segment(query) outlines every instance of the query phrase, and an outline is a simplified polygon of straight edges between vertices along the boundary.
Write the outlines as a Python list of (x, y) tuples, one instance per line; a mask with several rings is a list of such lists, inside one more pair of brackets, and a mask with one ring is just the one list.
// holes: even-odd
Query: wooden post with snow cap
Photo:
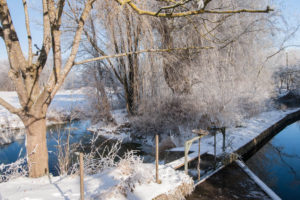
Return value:
[(161, 180), (159, 180), (159, 137), (157, 133), (155, 137), (156, 149), (156, 183), (161, 184)]
[(226, 127), (222, 127), (221, 130), (221, 131), (223, 138), (223, 147), (222, 147), (224, 154), (226, 150), (226, 143), (225, 145), (226, 135)]
[(217, 159), (217, 151), (216, 153), (217, 145), (216, 136), (217, 132), (215, 131), (213, 131), (214, 139), (214, 169), (216, 169)]
[(83, 153), (81, 153), (79, 154), (80, 160), (80, 200), (84, 200), (84, 182), (83, 184), (84, 178), (84, 168), (83, 157)]
[(201, 174), (200, 163), (201, 156), (200, 151), (200, 147), (201, 139), (199, 136), (198, 147), (198, 163), (197, 167), (198, 177), (198, 181), (200, 181), (200, 177), (201, 175), (200, 172)]

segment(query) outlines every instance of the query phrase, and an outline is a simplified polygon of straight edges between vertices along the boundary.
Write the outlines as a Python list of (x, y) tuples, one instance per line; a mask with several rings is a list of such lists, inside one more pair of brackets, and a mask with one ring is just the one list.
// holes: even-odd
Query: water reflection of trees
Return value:
[(279, 179), (275, 176), (273, 171), (269, 170), (270, 169), (272, 165), (279, 164), (278, 161), (278, 160), (273, 159), (268, 155), (272, 155), (272, 148), (270, 148), (270, 147), (266, 145), (262, 148), (247, 161), (247, 164), (250, 168), (252, 170), (265, 182), (271, 187), (275, 186), (278, 180)]
[(300, 156), (291, 152), (287, 153), (288, 152), (284, 152), (284, 147), (280, 146), (275, 146), (270, 142), (269, 142), (253, 156), (247, 161), (248, 166), (265, 182), (271, 187), (273, 187), (277, 185), (278, 179), (278, 172), (276, 171), (274, 166), (282, 166), (288, 169), (289, 173), (293, 176), (293, 182), (290, 183), (294, 185), (299, 185), (300, 183), (299, 171), (297, 171), (293, 165), (294, 160), (293, 162), (286, 161), (288, 160), (286, 159), (295, 159), (300, 160)]
[(296, 124), (298, 129), (300, 130), (300, 120), (294, 123)]
[(290, 170), (291, 174), (293, 174), (295, 179), (297, 179), (297, 172), (293, 167), (293, 166), (286, 161), (285, 158), (299, 159), (300, 161), (300, 156), (296, 154), (289, 154), (283, 151), (284, 148), (279, 146), (280, 147), (277, 147), (273, 145), (270, 143), (269, 142), (270, 147), (274, 149), (275, 153), (276, 152), (282, 163), (283, 164)]

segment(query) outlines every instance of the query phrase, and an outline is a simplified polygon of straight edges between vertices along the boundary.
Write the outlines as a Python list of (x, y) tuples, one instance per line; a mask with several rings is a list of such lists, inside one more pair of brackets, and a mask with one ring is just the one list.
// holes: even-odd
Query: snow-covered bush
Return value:
[(15, 178), (27, 176), (28, 174), (27, 162), (26, 157), (22, 158), (19, 158), (16, 162), (8, 164), (0, 164), (0, 183), (2, 182), (6, 182)]
[[(116, 141), (111, 143), (113, 144), (108, 145), (108, 142), (112, 142), (109, 139), (99, 144), (99, 135), (95, 135), (90, 139), (89, 144), (87, 149), (86, 145), (81, 144), (76, 148), (72, 148), (75, 149), (80, 150), (84, 152), (84, 168), (85, 174), (89, 174), (90, 175), (94, 174), (99, 173), (106, 169), (117, 166), (118, 162), (121, 158), (118, 154), (121, 147), (121, 141)], [(68, 171), (71, 174), (79, 174), (79, 163), (78, 156), (76, 156), (77, 158), (76, 159), (70, 167)]]
[[(84, 155), (84, 163), (85, 173), (89, 174), (93, 174), (98, 173), (104, 170), (109, 168), (114, 167), (117, 165), (117, 161), (115, 160), (119, 159), (118, 153), (122, 144), (118, 140), (117, 142), (111, 145), (112, 146), (105, 145), (107, 146), (102, 145), (99, 146), (101, 147), (97, 147), (93, 146), (91, 152), (87, 154)], [(103, 147), (104, 146), (104, 149), (102, 149)]]
[(116, 196), (122, 197), (126, 196), (131, 192), (133, 192), (136, 187), (137, 186), (143, 184), (148, 184), (155, 181), (154, 168), (149, 168), (148, 164), (143, 164), (143, 163), (142, 159), (138, 156), (135, 155), (134, 152), (131, 151), (126, 153), (124, 157), (118, 162), (114, 170), (114, 177), (116, 177), (119, 181), (119, 183), (105, 192), (101, 194), (101, 197), (103, 197), (103, 199), (110, 199), (114, 196), (116, 199)]
[(177, 96), (173, 97), (171, 96), (164, 99), (160, 101), (154, 101), (148, 102), (147, 106), (140, 108), (142, 115), (132, 118), (132, 126), (135, 132), (135, 136), (144, 135), (165, 134), (169, 134), (169, 133), (177, 135), (180, 134), (179, 126), (187, 126), (191, 125), (196, 122), (198, 118), (199, 112), (198, 108), (192, 102), (188, 97)]
[(281, 67), (276, 70), (273, 75), (274, 80), (276, 84), (277, 89), (280, 94), (287, 91), (292, 91), (294, 95), (299, 95), (300, 91), (300, 66), (298, 63), (297, 65), (286, 67), (288, 66)]

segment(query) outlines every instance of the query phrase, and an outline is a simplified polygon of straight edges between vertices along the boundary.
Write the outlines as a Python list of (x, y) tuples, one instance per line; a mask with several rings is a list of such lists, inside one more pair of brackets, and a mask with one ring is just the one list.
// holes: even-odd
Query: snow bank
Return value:
[[(265, 130), (283, 118), (287, 115), (300, 109), (298, 107), (297, 109), (281, 110), (273, 110), (268, 112), (264, 112), (258, 115), (243, 122), (240, 127), (233, 128), (233, 127), (226, 129), (226, 137), (225, 141), (226, 145), (226, 153), (232, 153), (249, 142)], [(214, 154), (214, 136), (208, 135), (201, 139), (201, 154), (207, 153)], [(217, 149), (217, 156), (222, 154), (224, 152), (222, 151), (223, 139), (222, 134), (218, 133), (216, 136)], [(198, 144), (196, 141), (191, 147), (190, 151), (198, 152)], [(184, 151), (184, 147), (177, 147), (170, 150), (171, 151)], [(178, 160), (168, 164), (169, 166), (178, 165), (180, 160)], [(189, 155), (190, 158), (199, 156), (197, 153), (193, 153)]]
[[(47, 115), (48, 119), (59, 120), (63, 116), (70, 116), (74, 112), (82, 111), (86, 108), (87, 104), (86, 98), (84, 94), (84, 88), (77, 90), (63, 90), (59, 91), (53, 100), (49, 108)], [(0, 106), (0, 128), (6, 128), (8, 127), (14, 129), (25, 128), (21, 121), (17, 115), (12, 114), (4, 108), (5, 107)], [(5, 92), (1, 91), (0, 96), (5, 100), (14, 106), (20, 109), (20, 103), (19, 105), (18, 97), (16, 92)]]
[[(175, 195), (180, 196), (190, 193), (193, 189), (193, 182), (191, 178), (180, 171), (176, 171), (170, 167), (160, 166), (159, 169), (161, 184), (155, 183), (155, 165), (141, 163), (140, 166), (135, 166), (135, 173), (131, 173), (123, 162), (119, 167), (113, 168), (105, 171), (99, 174), (85, 176), (84, 180), (85, 194), (85, 199), (126, 200), (124, 199), (135, 200), (149, 200), (159, 196), (170, 195)], [(45, 200), (49, 199), (79, 199), (80, 193), (80, 181), (78, 176), (68, 176), (64, 177), (45, 177), (34, 179), (21, 177), (5, 183), (0, 183), (0, 199), (19, 200), (26, 200), (41, 199)], [(180, 188), (182, 190), (175, 190)]]
[[(56, 123), (60, 123), (67, 119), (73, 118), (73, 119), (77, 118), (79, 113), (87, 109), (88, 105), (86, 96), (84, 94), (84, 88), (77, 90), (63, 90), (59, 91), (53, 100), (49, 108), (47, 115), (47, 126)], [(15, 139), (16, 137), (20, 138), (20, 134), (25, 132), (19, 131), (17, 135), (8, 134), (13, 130), (24, 129), (24, 125), (18, 116), (7, 111), (4, 107), (0, 106), (0, 145), (2, 144), (9, 143)], [(20, 108), (18, 97), (16, 92), (5, 92), (1, 91), (0, 96), (5, 100), (14, 106)]]
[(20, 140), (24, 139), (25, 135), (24, 134), (24, 130), (20, 129), (21, 130), (6, 129), (6, 128), (4, 129), (0, 129), (0, 145), (8, 144), (12, 142), (13, 141)]
[(111, 112), (113, 117), (115, 120), (117, 124), (115, 125), (109, 124), (111, 125), (106, 125), (103, 123), (101, 121), (96, 124), (95, 124), (88, 128), (88, 130), (104, 137), (108, 139), (116, 139), (124, 142), (125, 141), (130, 140), (129, 128), (127, 127), (129, 121), (128, 120), (127, 113), (126, 109), (118, 109), (120, 110), (115, 110)]

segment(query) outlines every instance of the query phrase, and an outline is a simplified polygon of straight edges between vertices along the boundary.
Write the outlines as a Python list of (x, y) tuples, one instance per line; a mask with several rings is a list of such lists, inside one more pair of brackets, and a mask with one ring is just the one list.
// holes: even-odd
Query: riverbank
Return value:
[[(294, 117), (300, 115), (299, 107), (294, 109), (282, 110), (274, 110), (262, 113), (252, 118), (246, 120), (238, 127), (234, 127), (226, 128), (225, 141), (225, 151), (223, 151), (223, 137), (221, 133), (216, 134), (216, 155), (220, 156), (226, 153), (226, 154), (239, 153), (243, 155), (247, 152), (251, 151), (255, 144), (258, 144), (258, 137), (262, 137), (261, 134), (265, 134), (265, 130), (270, 133), (273, 129), (275, 135), (276, 128), (284, 128), (289, 120), (285, 121), (279, 127), (278, 123), (290, 114), (289, 119)], [(214, 137), (211, 135), (207, 135), (201, 139), (201, 155), (206, 153), (210, 154), (214, 154)], [(197, 158), (198, 154), (198, 143), (196, 142), (191, 145), (190, 152), (194, 152), (188, 155), (189, 159)], [(175, 161), (168, 164), (167, 165), (175, 167), (174, 166), (178, 165), (183, 162), (183, 158)], [(169, 150), (170, 151), (179, 151), (184, 152), (184, 147), (177, 147)], [(250, 142), (253, 145), (248, 146)]]
[[(216, 138), (217, 143), (216, 154), (218, 158), (224, 156), (224, 153), (228, 155), (238, 154), (242, 158), (248, 158), (275, 135), (290, 124), (300, 119), (300, 110), (297, 108), (283, 111), (279, 110), (262, 113), (259, 115), (244, 122), (243, 127), (232, 128), (226, 129), (227, 131), (225, 138), (225, 152), (223, 148), (223, 139), (221, 134), (218, 134)], [(223, 166), (219, 164), (219, 168), (216, 170), (212, 170), (205, 172), (201, 171), (201, 175), (202, 181), (195, 191), (189, 199), (195, 199), (200, 197), (204, 199), (213, 199), (217, 195), (219, 199), (245, 198), (250, 199), (257, 199), (257, 196), (252, 194), (268, 195), (263, 191), (266, 189), (279, 199), (281, 199), (269, 188), (264, 183), (264, 187), (252, 187), (251, 178), (248, 176), (244, 176), (244, 180), (242, 179), (234, 179), (235, 173), (240, 174), (239, 176), (243, 176), (241, 173), (237, 172), (230, 172), (232, 167), (225, 167), (223, 170)], [(201, 161), (203, 156), (204, 155), (214, 155), (214, 138), (211, 136), (206, 136), (201, 141)], [(192, 153), (189, 153), (188, 160), (192, 161), (198, 159), (198, 146), (197, 142), (191, 146)], [(184, 162), (184, 158), (182, 158), (167, 164), (169, 166), (176, 168), (183, 166)], [(184, 151), (184, 147), (171, 148), (171, 151)], [(236, 188), (237, 185), (240, 188), (240, 184), (244, 184), (245, 191)], [(226, 186), (225, 182), (231, 183), (233, 186)], [(220, 179), (223, 185), (215, 184), (216, 182), (220, 182)], [(225, 175), (223, 171), (227, 171)]]
[[(61, 124), (80, 118), (81, 113), (88, 109), (88, 101), (83, 89), (77, 90), (60, 90), (55, 97), (52, 102), (47, 113), (47, 127), (55, 124)], [(4, 107), (0, 106), (0, 145), (11, 143), (13, 141), (24, 138), (24, 126), (22, 122), (18, 116), (9, 112)], [(20, 108), (20, 106), (16, 92), (8, 92), (0, 91), (0, 96), (9, 103), (17, 108)]]

